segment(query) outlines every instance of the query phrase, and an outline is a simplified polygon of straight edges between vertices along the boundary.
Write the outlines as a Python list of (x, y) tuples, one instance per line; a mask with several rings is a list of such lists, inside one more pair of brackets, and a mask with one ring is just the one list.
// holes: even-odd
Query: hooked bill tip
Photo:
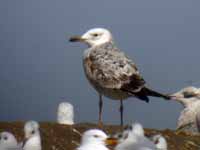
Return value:
[(82, 41), (82, 38), (79, 36), (73, 36), (69, 38), (70, 43), (71, 42), (75, 42)]

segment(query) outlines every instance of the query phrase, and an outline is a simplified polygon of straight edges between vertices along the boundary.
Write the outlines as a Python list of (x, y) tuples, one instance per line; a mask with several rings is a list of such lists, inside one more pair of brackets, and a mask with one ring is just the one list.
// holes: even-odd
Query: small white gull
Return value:
[(59, 124), (72, 125), (74, 124), (74, 109), (72, 104), (68, 102), (61, 102), (58, 107), (57, 114), (57, 121)]
[(25, 139), (23, 146), (23, 150), (41, 150), (42, 148), (41, 144), (41, 140), (39, 128), (39, 123), (35, 121), (30, 121), (26, 122), (26, 123), (24, 127)]
[(20, 150), (21, 148), (18, 144), (18, 143), (15, 137), (12, 133), (8, 132), (4, 131), (6, 132), (1, 132), (0, 135), (0, 150)]
[(102, 130), (96, 129), (92, 129), (88, 130), (83, 133), (80, 146), (76, 149), (78, 150), (109, 150), (106, 146), (106, 141), (108, 137)]
[(158, 134), (153, 136), (149, 139), (153, 141), (156, 147), (156, 150), (167, 150), (167, 141), (166, 140), (162, 135)]
[(147, 138), (144, 134), (144, 130), (141, 124), (137, 123), (134, 123), (131, 127), (131, 128), (125, 131), (125, 134), (129, 133), (128, 134), (124, 139), (124, 135), (122, 139), (119, 139), (119, 143), (115, 148), (115, 150), (155, 150), (156, 148), (155, 144)]

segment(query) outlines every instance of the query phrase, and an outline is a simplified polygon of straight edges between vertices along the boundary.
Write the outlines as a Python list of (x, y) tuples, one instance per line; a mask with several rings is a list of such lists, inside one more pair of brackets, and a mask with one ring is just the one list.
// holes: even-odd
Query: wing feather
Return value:
[(144, 87), (145, 82), (143, 78), (141, 77), (137, 68), (134, 62), (130, 59), (122, 52), (118, 49), (116, 47), (108, 50), (104, 47), (105, 48), (89, 50), (91, 51), (90, 52), (84, 59), (84, 68), (87, 78), (92, 82), (104, 88), (121, 89), (121, 88), (126, 89), (128, 89), (132, 91), (137, 91)]

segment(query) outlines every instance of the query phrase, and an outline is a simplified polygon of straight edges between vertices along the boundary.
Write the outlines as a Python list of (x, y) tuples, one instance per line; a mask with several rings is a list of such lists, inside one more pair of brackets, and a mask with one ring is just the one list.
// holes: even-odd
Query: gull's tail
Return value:
[(148, 96), (159, 97), (163, 98), (167, 100), (171, 99), (170, 98), (170, 96), (163, 94), (160, 93), (150, 89), (146, 87), (144, 87), (138, 92), (133, 94), (140, 99), (145, 101), (148, 102), (149, 102), (149, 100)]

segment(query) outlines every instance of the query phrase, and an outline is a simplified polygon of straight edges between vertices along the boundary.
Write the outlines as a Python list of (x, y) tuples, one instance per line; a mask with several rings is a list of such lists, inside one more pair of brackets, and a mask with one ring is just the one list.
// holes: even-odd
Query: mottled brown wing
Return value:
[(145, 82), (141, 76), (140, 75), (138, 69), (137, 69), (135, 64), (128, 57), (127, 58), (123, 52), (117, 50), (113, 51), (107, 51), (103, 52), (103, 50), (99, 51), (94, 51), (84, 59), (84, 68), (87, 76), (90, 81), (98, 85), (99, 86), (106, 88), (119, 89), (123, 88), (124, 89), (128, 89), (132, 91), (136, 91), (141, 89), (144, 86)]

